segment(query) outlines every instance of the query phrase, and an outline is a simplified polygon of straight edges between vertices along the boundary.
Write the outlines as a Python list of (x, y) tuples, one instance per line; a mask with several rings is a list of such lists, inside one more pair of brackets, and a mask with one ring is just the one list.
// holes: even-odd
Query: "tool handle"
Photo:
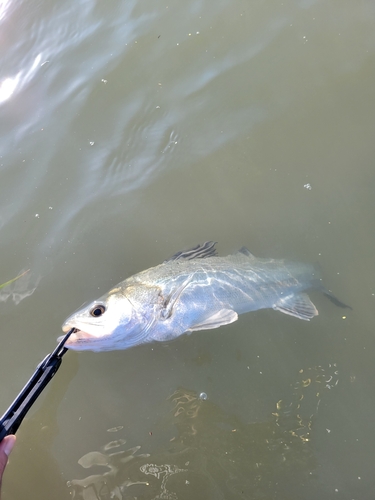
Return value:
[(68, 349), (63, 346), (75, 329), (71, 329), (61, 341), (52, 353), (47, 355), (41, 363), (37, 367), (32, 376), (8, 409), (0, 419), (0, 442), (7, 435), (15, 433), (18, 429), (24, 418), (41, 393), (56, 373), (62, 362), (62, 357)]

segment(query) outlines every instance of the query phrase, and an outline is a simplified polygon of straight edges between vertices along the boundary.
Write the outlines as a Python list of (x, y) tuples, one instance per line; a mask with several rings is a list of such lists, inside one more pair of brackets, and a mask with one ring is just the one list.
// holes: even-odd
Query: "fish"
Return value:
[(322, 285), (319, 268), (311, 264), (266, 258), (257, 258), (245, 247), (232, 254), (222, 257), (217, 255), (216, 242), (209, 241), (186, 250), (178, 252), (161, 264), (138, 273), (119, 283), (107, 293), (71, 315), (61, 327), (65, 333), (74, 328), (75, 332), (71, 334), (65, 345), (69, 349), (80, 351), (89, 350), (98, 352), (125, 349), (151, 342), (169, 341), (186, 333), (217, 328), (235, 322), (240, 314), (267, 308), (307, 321), (318, 315), (318, 311), (305, 291), (311, 289), (318, 289), (339, 307), (349, 308)]

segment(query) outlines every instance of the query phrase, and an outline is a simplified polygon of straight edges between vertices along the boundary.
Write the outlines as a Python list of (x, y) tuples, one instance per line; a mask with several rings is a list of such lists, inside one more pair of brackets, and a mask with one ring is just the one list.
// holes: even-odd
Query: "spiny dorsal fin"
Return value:
[(214, 256), (218, 255), (215, 246), (217, 242), (209, 241), (199, 245), (198, 245), (190, 249), (184, 251), (180, 251), (175, 254), (164, 262), (164, 263), (168, 262), (182, 259), (189, 260), (200, 258), (205, 258)]

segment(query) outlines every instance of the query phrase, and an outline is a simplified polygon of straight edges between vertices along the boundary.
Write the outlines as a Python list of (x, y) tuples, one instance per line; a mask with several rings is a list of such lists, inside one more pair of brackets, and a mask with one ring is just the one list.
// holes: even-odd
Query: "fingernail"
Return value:
[(17, 438), (13, 435), (9, 435), (11, 436), (6, 436), (3, 441), (4, 441), (3, 450), (6, 455), (9, 456), (14, 446), (16, 439)]

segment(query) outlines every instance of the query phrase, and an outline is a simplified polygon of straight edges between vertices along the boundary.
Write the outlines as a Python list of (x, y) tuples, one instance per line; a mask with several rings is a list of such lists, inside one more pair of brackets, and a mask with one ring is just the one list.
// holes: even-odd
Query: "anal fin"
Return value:
[(212, 329), (217, 328), (224, 325), (232, 323), (238, 319), (238, 315), (235, 311), (227, 309), (223, 309), (210, 316), (200, 323), (196, 324), (192, 326), (188, 329), (189, 332), (203, 330)]
[(311, 301), (308, 295), (303, 293), (296, 295), (290, 295), (286, 297), (279, 300), (272, 308), (283, 313), (296, 317), (300, 319), (309, 321), (313, 317), (318, 315), (318, 311), (315, 306)]

